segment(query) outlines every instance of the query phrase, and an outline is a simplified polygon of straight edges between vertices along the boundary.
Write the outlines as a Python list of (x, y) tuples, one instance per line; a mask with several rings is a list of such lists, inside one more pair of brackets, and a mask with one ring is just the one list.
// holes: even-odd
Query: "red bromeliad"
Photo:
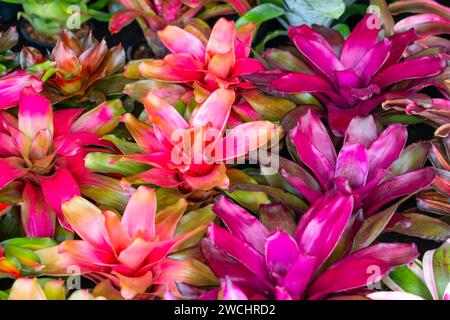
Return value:
[(68, 274), (66, 267), (75, 265), (79, 268), (79, 272), (95, 280), (108, 279), (118, 288), (125, 299), (133, 299), (136, 295), (145, 293), (149, 287), (155, 296), (165, 290), (173, 291), (175, 287), (175, 281), (185, 282), (190, 285), (214, 285), (217, 281), (208, 268), (195, 259), (177, 260), (169, 257), (180, 249), (182, 244), (204, 232), (206, 226), (199, 223), (191, 230), (178, 236), (175, 232), (180, 219), (187, 207), (187, 202), (183, 199), (173, 206), (167, 207), (156, 214), (157, 203), (154, 190), (147, 187), (141, 186), (131, 198), (122, 216), (110, 211), (103, 211), (81, 197), (75, 197), (63, 205), (64, 215), (81, 239), (62, 242), (59, 246), (38, 251), (38, 255), (46, 266), (42, 273), (51, 274)]
[(119, 115), (125, 112), (119, 100), (104, 103), (89, 112), (82, 114), (84, 109), (66, 109), (53, 112), (50, 101), (37, 93), (29, 87), (24, 89), (20, 99), (17, 118), (4, 111), (0, 112), (0, 166), (2, 174), (0, 178), (0, 192), (2, 201), (14, 202), (21, 205), (23, 225), (27, 235), (31, 237), (52, 237), (55, 230), (55, 211), (63, 226), (71, 228), (62, 215), (61, 206), (62, 202), (80, 194), (80, 187), (87, 178), (93, 180), (97, 177), (84, 168), (83, 159), (87, 151), (104, 150), (112, 147), (111, 143), (100, 140), (101, 136), (113, 130), (119, 122)]
[[(352, 196), (341, 191), (333, 190), (317, 200), (301, 219), (293, 235), (279, 230), (270, 233), (263, 224), (239, 206), (223, 197), (218, 199), (213, 209), (224, 223), (228, 230), (211, 223), (207, 236), (202, 243), (202, 251), (211, 268), (219, 278), (226, 279), (237, 286), (228, 296), (242, 298), (246, 296), (250, 299), (323, 299), (332, 294), (343, 293), (372, 284), (378, 281), (395, 267), (412, 262), (419, 255), (414, 244), (377, 244), (360, 249), (347, 255), (330, 258), (351, 220), (354, 205)], [(371, 277), (370, 268), (377, 268), (377, 277)], [(217, 291), (213, 291), (205, 296), (217, 297)]]
[(338, 134), (342, 135), (353, 117), (367, 115), (386, 100), (405, 99), (411, 97), (413, 91), (433, 84), (433, 77), (439, 75), (447, 66), (446, 55), (438, 53), (405, 59), (402, 58), (405, 51), (418, 37), (413, 28), (379, 40), (380, 26), (374, 23), (375, 16), (367, 15), (354, 29), (350, 35), (345, 41), (337, 32), (331, 32), (322, 34), (305, 25), (289, 28), (289, 34), (291, 39), (308, 65), (303, 73), (293, 73), (285, 75), (271, 83), (271, 87), (276, 91), (286, 93), (295, 93), (308, 92), (313, 94), (328, 108), (328, 116), (331, 128)]

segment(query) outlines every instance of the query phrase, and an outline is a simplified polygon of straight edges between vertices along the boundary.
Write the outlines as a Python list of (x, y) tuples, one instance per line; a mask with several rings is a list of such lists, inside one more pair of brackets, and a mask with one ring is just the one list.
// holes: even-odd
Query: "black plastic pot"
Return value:
[(0, 2), (0, 21), (4, 23), (7, 23), (16, 20), (17, 18), (18, 13), (21, 9), (21, 5), (8, 3)]
[(35, 48), (39, 50), (44, 53), (47, 51), (51, 51), (53, 47), (53, 45), (46, 43), (42, 42), (32, 38), (30, 34), (26, 31), (25, 26), (26, 20), (22, 18), (22, 19), (19, 20), (18, 25), (18, 29), (21, 36), (23, 40), (23, 44), (26, 46), (30, 46)]

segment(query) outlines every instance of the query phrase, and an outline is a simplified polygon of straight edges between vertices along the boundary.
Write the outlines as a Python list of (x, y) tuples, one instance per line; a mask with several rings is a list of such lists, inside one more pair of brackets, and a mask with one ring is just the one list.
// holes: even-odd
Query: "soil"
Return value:
[[(49, 36), (42, 35), (36, 32), (33, 27), (28, 21), (24, 21), (23, 28), (24, 28), (24, 32), (29, 36), (31, 40), (50, 46), (54, 46), (58, 40), (59, 39), (59, 35)], [(79, 39), (89, 35), (90, 29), (89, 25), (85, 23), (85, 24), (81, 25), (81, 28), (75, 31), (74, 33)]]

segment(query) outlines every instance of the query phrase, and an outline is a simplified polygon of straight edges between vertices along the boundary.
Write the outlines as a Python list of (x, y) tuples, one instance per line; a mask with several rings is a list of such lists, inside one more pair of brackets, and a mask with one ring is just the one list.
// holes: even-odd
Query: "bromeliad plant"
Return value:
[(224, 5), (219, 5), (215, 1), (195, 0), (118, 0), (123, 8), (119, 11), (114, 13), (109, 24), (109, 29), (112, 33), (116, 33), (136, 19), (143, 32), (149, 46), (157, 58), (162, 58), (166, 52), (158, 39), (157, 32), (163, 29), (169, 25), (191, 28), (196, 25), (203, 27), (208, 27), (205, 22), (194, 17), (203, 9), (207, 9), (202, 13), (204, 18), (210, 18), (221, 15), (237, 13), (241, 15), (251, 8), (249, 4), (246, 0), (223, 0), (228, 4)]
[[(405, 50), (419, 37), (413, 28), (379, 40), (380, 25), (376, 23), (377, 17), (373, 15), (368, 15), (360, 21), (345, 41), (338, 33), (330, 31), (322, 34), (305, 25), (289, 28), (289, 35), (307, 65), (300, 62), (304, 71), (285, 75), (278, 79), (271, 81), (273, 74), (272, 70), (267, 78), (271, 88), (277, 92), (284, 93), (311, 93), (325, 105), (328, 111), (328, 119), (331, 127), (336, 134), (342, 135), (350, 122), (356, 116), (365, 116), (369, 114), (386, 100), (408, 98), (414, 95), (418, 82), (422, 88), (433, 84), (432, 78), (440, 74), (448, 67), (445, 56), (433, 53), (420, 55), (406, 59), (402, 58)], [(264, 81), (264, 75), (259, 75), (260, 81)]]
[[(277, 299), (281, 300), (304, 299), (323, 299), (335, 294), (350, 294), (351, 290), (374, 284), (395, 267), (412, 262), (419, 255), (414, 244), (376, 244), (361, 249), (344, 256), (330, 258), (346, 229), (352, 222), (354, 198), (344, 190), (332, 190), (316, 201), (301, 219), (293, 234), (278, 230), (271, 232), (257, 219), (239, 206), (223, 197), (219, 197), (213, 209), (224, 223), (227, 230), (213, 223), (209, 226), (207, 235), (202, 244), (202, 251), (212, 270), (220, 278), (229, 281), (239, 288), (238, 297), (242, 299), (243, 294), (250, 299)], [(371, 268), (377, 268), (379, 277), (374, 277), (367, 271)], [(214, 298), (218, 295), (216, 290), (208, 294)]]
[(93, 37), (91, 33), (88, 37), (78, 40), (72, 32), (64, 30), (61, 37), (58, 41), (49, 58), (50, 64), (43, 62), (44, 58), (39, 51), (27, 48), (22, 51), (24, 63), (23, 67), (39, 70), (39, 66), (48, 65), (46, 72), (47, 95), (51, 98), (53, 102), (57, 102), (67, 99), (77, 97), (78, 99), (85, 100), (89, 99), (89, 95), (100, 80), (113, 75), (121, 71), (125, 63), (125, 54), (121, 45), (108, 49), (105, 39), (99, 42)]
[(64, 216), (82, 240), (64, 240), (59, 246), (38, 251), (38, 255), (46, 266), (41, 273), (57, 275), (67, 274), (69, 266), (77, 266), (81, 273), (95, 280), (109, 279), (114, 286), (119, 288), (123, 298), (130, 299), (147, 292), (154, 298), (168, 291), (176, 294), (176, 282), (182, 282), (188, 285), (199, 286), (215, 285), (217, 281), (209, 269), (199, 261), (193, 258), (177, 259), (171, 255), (192, 244), (191, 240), (203, 233), (211, 218), (196, 224), (188, 221), (188, 226), (182, 227), (180, 220), (188, 205), (185, 199), (181, 199), (174, 205), (163, 209), (157, 213), (157, 201), (154, 189), (141, 186), (131, 198), (122, 216), (112, 211), (103, 211), (81, 197), (75, 197), (63, 205)]
[(393, 291), (381, 291), (369, 293), (368, 298), (375, 300), (450, 300), (450, 272), (449, 268), (450, 262), (450, 241), (446, 241), (440, 248), (425, 252), (422, 261), (416, 260), (413, 264), (405, 266), (398, 267), (383, 279), (383, 283)]
[[(227, 189), (229, 185), (229, 180), (226, 173), (226, 162), (244, 157), (250, 152), (254, 151), (261, 147), (269, 147), (271, 143), (275, 145), (281, 136), (281, 129), (274, 123), (267, 121), (257, 121), (245, 123), (235, 127), (224, 136), (228, 118), (236, 96), (233, 91), (226, 89), (218, 89), (209, 96), (206, 101), (193, 111), (188, 123), (175, 108), (162, 99), (150, 92), (143, 100), (148, 118), (146, 123), (138, 120), (131, 114), (127, 114), (121, 117), (137, 144), (134, 148), (121, 149), (125, 151), (140, 150), (142, 153), (130, 154), (111, 158), (112, 162), (119, 160), (118, 164), (120, 169), (120, 161), (141, 163), (152, 167), (148, 170), (139, 173), (123, 180), (126, 185), (139, 184), (153, 184), (166, 187), (180, 187), (182, 191), (190, 192), (196, 190), (210, 190), (217, 187)], [(94, 170), (102, 170), (96, 165), (97, 159), (102, 154), (91, 154), (86, 159), (86, 166)], [(113, 166), (107, 170), (114, 171)], [(121, 142), (116, 145), (120, 149)]]
[(75, 196), (80, 194), (80, 190), (92, 196), (99, 188), (105, 192), (105, 196), (96, 197), (96, 201), (102, 199), (111, 204), (109, 197), (115, 192), (112, 198), (114, 203), (127, 200), (122, 191), (113, 189), (114, 179), (93, 174), (84, 168), (83, 159), (88, 151), (114, 149), (111, 143), (100, 140), (101, 136), (112, 131), (119, 122), (119, 116), (125, 111), (119, 100), (104, 103), (84, 114), (82, 109), (66, 109), (53, 112), (50, 101), (37, 93), (29, 86), (22, 91), (17, 118), (3, 110), (0, 114), (1, 125), (0, 130), (1, 145), (0, 150), (0, 166), (2, 173), (0, 180), (0, 203), (14, 203), (21, 206), (22, 220), (26, 235), (32, 237), (53, 237), (56, 225), (55, 212), (58, 216), (59, 222), (66, 228), (71, 229), (61, 212), (61, 204)]

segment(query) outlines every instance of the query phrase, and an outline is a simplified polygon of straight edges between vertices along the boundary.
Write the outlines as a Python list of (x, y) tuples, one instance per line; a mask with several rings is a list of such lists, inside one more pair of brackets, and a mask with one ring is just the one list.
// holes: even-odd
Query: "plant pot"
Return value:
[(10, 22), (17, 19), (18, 12), (20, 11), (21, 7), (21, 5), (16, 4), (12, 4), (1, 2), (0, 3), (0, 18), (1, 22), (6, 23)]
[[(46, 36), (39, 34), (35, 32), (33, 27), (28, 21), (24, 19), (20, 19), (19, 23), (19, 27), (20, 33), (24, 40), (24, 45), (32, 46), (38, 49), (42, 52), (52, 49), (58, 40), (60, 35), (50, 36)], [(77, 30), (73, 33), (79, 38), (89, 35), (90, 27), (89, 23), (84, 23), (79, 30)]]
[(154, 55), (152, 51), (145, 40), (143, 39), (142, 39), (129, 46), (126, 49), (126, 55), (127, 61), (144, 59), (149, 58), (154, 58)]

